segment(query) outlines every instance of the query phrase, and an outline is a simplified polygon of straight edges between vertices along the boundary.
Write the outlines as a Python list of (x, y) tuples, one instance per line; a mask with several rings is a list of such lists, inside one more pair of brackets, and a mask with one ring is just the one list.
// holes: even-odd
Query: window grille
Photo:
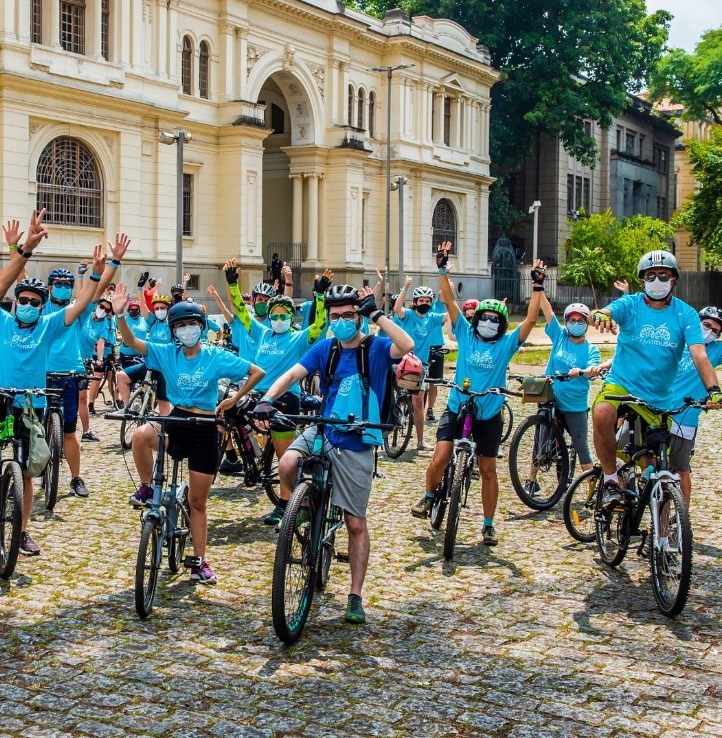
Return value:
[(363, 88), (358, 89), (357, 114), (357, 129), (365, 129), (364, 122), (365, 94), (365, 92)]
[(62, 48), (66, 51), (79, 54), (85, 54), (85, 11), (86, 5), (85, 0), (64, 0), (60, 2), (60, 43)]
[(193, 236), (193, 175), (188, 173), (183, 173), (183, 236)]
[(376, 97), (374, 92), (370, 92), (369, 95), (368, 118), (368, 129), (369, 135), (372, 139), (375, 135), (375, 117)]
[(42, 43), (42, 0), (32, 0), (31, 11), (31, 42), (39, 44)]
[(452, 246), (450, 253), (457, 253), (456, 247), (457, 227), (456, 213), (452, 204), (448, 199), (441, 199), (437, 204), (434, 210), (432, 218), (432, 244), (433, 252), (436, 253), (439, 245), (444, 242), (451, 242)]
[(110, 0), (102, 0), (101, 11), (101, 52), (102, 56), (105, 60), (109, 60), (110, 42)]
[(209, 97), (209, 74), (210, 56), (208, 43), (204, 41), (200, 43), (199, 52), (199, 94), (201, 98), (208, 99)]
[(182, 62), (181, 66), (182, 86), (182, 90), (183, 94), (190, 95), (192, 94), (192, 78), (193, 56), (193, 52), (191, 40), (188, 36), (184, 36), (182, 43)]

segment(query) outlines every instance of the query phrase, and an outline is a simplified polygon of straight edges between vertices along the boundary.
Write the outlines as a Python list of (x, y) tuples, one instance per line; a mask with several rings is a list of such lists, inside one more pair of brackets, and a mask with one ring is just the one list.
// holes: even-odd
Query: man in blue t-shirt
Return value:
[[(601, 331), (614, 330), (613, 320), (619, 331), (617, 349), (611, 370), (593, 406), (594, 443), (604, 474), (604, 506), (611, 508), (624, 499), (617, 474), (616, 457), (617, 443), (615, 435), (619, 403), (606, 396), (633, 394), (657, 408), (673, 408), (672, 387), (686, 346), (711, 401), (716, 404), (722, 402), (722, 396), (715, 372), (707, 355), (698, 316), (692, 307), (673, 296), (672, 292), (679, 276), (679, 268), (675, 255), (665, 251), (652, 251), (641, 257), (638, 266), (638, 276), (644, 291), (619, 298), (606, 307), (589, 315), (589, 322)], [(658, 418), (640, 407), (640, 415), (651, 423), (659, 423)]]
[[(253, 412), (260, 420), (267, 420), (276, 412), (272, 402), (310, 373), (319, 372), (325, 402), (323, 414), (328, 417), (346, 418), (351, 413), (364, 420), (378, 423), (388, 373), (392, 363), (414, 348), (412, 339), (377, 307), (372, 291), (364, 287), (360, 292), (348, 285), (336, 285), (326, 293), (325, 301), (331, 330), (335, 338), (321, 341), (311, 348), (299, 362), (275, 381)], [(366, 518), (374, 467), (374, 447), (383, 443), (377, 431), (366, 431), (363, 436), (328, 426), (324, 443), (333, 471), (333, 503), (344, 510), (349, 539), (349, 560), (351, 571), (351, 584), (345, 620), (352, 623), (365, 623), (361, 592), (368, 563), (370, 544)], [(294, 441), (280, 460), (279, 475), (289, 489), (294, 486), (299, 458), (310, 454), (317, 428), (313, 425)], [(369, 393), (365, 393), (358, 371), (358, 347), (364, 337), (360, 330), (362, 317), (368, 317), (387, 333), (389, 338), (374, 338), (369, 349)], [(331, 383), (327, 386), (326, 368), (333, 340), (339, 341), (341, 352)]]

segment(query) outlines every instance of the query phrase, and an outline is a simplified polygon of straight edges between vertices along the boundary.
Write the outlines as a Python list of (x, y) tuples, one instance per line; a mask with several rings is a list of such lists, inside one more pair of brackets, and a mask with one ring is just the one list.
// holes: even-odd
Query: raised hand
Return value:
[(89, 260), (87, 259), (83, 259), (79, 265), (78, 268), (78, 274), (82, 276), (82, 275), (86, 273), (89, 267)]
[(115, 245), (108, 240), (108, 246), (114, 260), (120, 261), (125, 254), (132, 240), (123, 232), (119, 233), (116, 233)]
[(281, 277), (284, 282), (290, 284), (292, 283), (293, 275), (291, 267), (290, 268), (285, 261), (281, 270)]
[(379, 282), (384, 282), (384, 278), (381, 272), (377, 269), (375, 269), (375, 272), (377, 276)]
[(24, 231), (20, 231), (20, 222), (16, 219), (8, 221), (6, 226), (3, 226), (4, 233), (6, 242), (8, 246), (17, 246), (20, 239), (24, 233)]
[(225, 273), (226, 280), (229, 285), (238, 284), (238, 269), (236, 265), (235, 259), (231, 258), (225, 263), (223, 268)]
[(374, 313), (378, 310), (373, 291), (368, 287), (362, 287), (359, 292), (360, 303), (358, 307), (358, 313), (363, 317), (369, 318)]
[(409, 275), (405, 277), (404, 286), (404, 290), (408, 290), (412, 283), (412, 279)]
[(33, 211), (26, 239), (22, 249), (27, 253), (31, 252), (43, 239), (48, 237), (48, 229), (43, 223), (43, 219), (46, 213), (46, 209), (42, 209), (38, 214), (36, 210)]
[(116, 315), (122, 315), (127, 303), (129, 299), (129, 294), (127, 285), (121, 283), (117, 284), (116, 289), (111, 299), (111, 304)]
[(98, 243), (94, 248), (93, 261), (93, 274), (100, 275), (103, 273), (105, 267), (106, 259), (107, 258), (102, 244)]
[(626, 295), (629, 291), (629, 283), (625, 280), (616, 280), (614, 283), (614, 287)]
[(148, 271), (144, 271), (140, 276), (137, 285), (138, 289), (142, 289), (148, 280), (149, 276), (149, 272)]
[(326, 269), (321, 277), (318, 281), (318, 288), (317, 292), (324, 293), (328, 291), (331, 286), (334, 276), (333, 272), (329, 269)]
[(531, 271), (531, 276), (532, 282), (536, 285), (543, 285), (544, 281), (546, 277), (546, 266), (542, 260), (537, 259), (534, 263), (533, 268)]
[(213, 285), (210, 285), (207, 290), (212, 296), (217, 297), (218, 294), (217, 291)]
[(188, 284), (191, 278), (191, 277), (190, 273), (184, 273), (183, 276), (183, 282), (184, 288)]
[(448, 264), (448, 254), (452, 246), (451, 242), (444, 242), (438, 245), (436, 260), (437, 266), (440, 270), (446, 268)]

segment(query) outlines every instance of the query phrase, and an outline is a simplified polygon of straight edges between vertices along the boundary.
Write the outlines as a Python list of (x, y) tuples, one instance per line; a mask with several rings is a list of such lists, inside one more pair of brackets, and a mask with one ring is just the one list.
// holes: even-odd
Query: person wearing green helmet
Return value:
[[(494, 299), (483, 299), (477, 305), (471, 322), (467, 321), (453, 298), (448, 277), (448, 253), (450, 243), (440, 245), (437, 260), (439, 271), (440, 292), (447, 306), (450, 322), (458, 343), (457, 367), (454, 381), (458, 386), (469, 380), (471, 389), (475, 391), (506, 386), (506, 373), (511, 359), (529, 335), (538, 317), (545, 273), (544, 263), (537, 260), (532, 271), (533, 288), (525, 320), (514, 330), (507, 334), (509, 313), (505, 302)], [(496, 545), (498, 541), (493, 523), (498, 499), (497, 457), (503, 426), (501, 412), (504, 396), (491, 394), (474, 399), (476, 417), (472, 430), (480, 473), (484, 516), (483, 541), (484, 545)], [(431, 510), (435, 491), (451, 458), (454, 440), (458, 433), (458, 410), (463, 398), (459, 391), (452, 389), (449, 395), (447, 407), (439, 422), (434, 455), (426, 471), (425, 495), (411, 509), (412, 516), (425, 518)]]

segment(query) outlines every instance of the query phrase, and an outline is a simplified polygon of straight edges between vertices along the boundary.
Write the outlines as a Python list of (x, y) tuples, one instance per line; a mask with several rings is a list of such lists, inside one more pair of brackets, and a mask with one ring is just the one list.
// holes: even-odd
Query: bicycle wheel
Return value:
[(136, 565), (135, 580), (135, 605), (137, 613), (141, 619), (145, 619), (151, 613), (161, 564), (162, 552), (161, 525), (156, 518), (146, 518), (142, 526), (141, 534)]
[(323, 527), (322, 536), (323, 541), (321, 547), (317, 560), (316, 582), (315, 583), (316, 589), (321, 590), (326, 586), (330, 577), (330, 567), (335, 555), (335, 531), (329, 535), (327, 531), (331, 526), (336, 525), (342, 513), (337, 507), (331, 505), (331, 510)]
[(46, 425), (46, 433), (50, 454), (50, 458), (43, 473), (42, 478), (46, 510), (53, 510), (57, 502), (60, 470), (63, 450), (63, 438), (61, 418), (58, 412), (50, 412), (47, 418)]
[(406, 449), (410, 440), (414, 424), (414, 415), (412, 402), (410, 397), (407, 395), (397, 399), (397, 403), (399, 410), (400, 423), (394, 426), (392, 430), (384, 434), (384, 450), (389, 458), (395, 459), (401, 456)]
[(514, 490), (523, 503), (534, 510), (548, 510), (557, 503), (566, 489), (568, 478), (568, 448), (560, 430), (545, 419), (536, 415), (528, 417), (522, 422), (513, 435), (509, 450), (509, 471)]
[(507, 399), (505, 399), (501, 410), (503, 426), (502, 435), (499, 443), (504, 443), (509, 437), (513, 428), (514, 418), (514, 414), (511, 405)]
[(621, 504), (611, 510), (602, 509), (602, 495), (598, 494), (596, 499), (595, 512), (595, 536), (600, 557), (604, 563), (611, 567), (615, 567), (623, 561), (628, 549), (631, 532), (630, 514), (626, 504)]
[(280, 500), (279, 491), (278, 463), (271, 437), (267, 435), (261, 459), (262, 467), (261, 482), (268, 498), (273, 505), (278, 505)]
[[(146, 388), (140, 387), (135, 390), (130, 397), (126, 412), (131, 412), (140, 416), (147, 407), (148, 404), (146, 396), (147, 392)], [(137, 420), (129, 419), (122, 419), (120, 426), (120, 440), (122, 448), (126, 450), (131, 449), (133, 432), (141, 424)]]
[(23, 502), (23, 482), (21, 470), (19, 464), (14, 461), (8, 461), (5, 465), (0, 482), (0, 578), (7, 579), (11, 576), (15, 569), (19, 552), (22, 528)]
[(463, 499), (470, 485), (471, 477), (471, 471), (469, 467), (469, 451), (460, 451), (457, 455), (456, 460), (453, 464), (453, 468), (448, 507), (448, 515), (445, 534), (443, 552), (444, 558), (448, 560), (453, 557)]
[(448, 503), (450, 474), (453, 468), (451, 464), (446, 467), (441, 482), (436, 486), (434, 501), (430, 513), (430, 519), (432, 528), (439, 530), (443, 522)]
[(313, 536), (314, 519), (317, 513), (313, 490), (309, 483), (303, 481), (294, 490), (283, 517), (275, 555), (272, 585), (272, 616), (275, 633), (286, 645), (295, 642), (300, 636), (308, 616), (314, 594), (316, 574), (316, 564), (314, 547), (317, 543)]
[(176, 573), (181, 570), (183, 564), (186, 545), (190, 532), (190, 513), (187, 501), (187, 484), (182, 484), (183, 489), (179, 489), (177, 493), (175, 505), (178, 512), (177, 516), (176, 529), (169, 545), (168, 562), (170, 571)]
[(602, 468), (596, 467), (583, 473), (575, 479), (566, 492), (563, 504), (563, 519), (568, 532), (575, 540), (585, 543), (592, 543), (595, 539), (595, 515), (596, 501), (603, 478)]
[[(650, 559), (652, 586), (657, 604), (662, 613), (669, 617), (675, 617), (684, 609), (689, 593), (692, 568), (692, 542), (693, 534), (686, 506), (678, 482), (663, 482), (663, 500), (659, 513), (659, 527), (656, 531), (652, 522), (650, 526), (652, 538), (650, 545)], [(660, 538), (667, 538), (667, 545), (661, 548), (659, 544)]]

